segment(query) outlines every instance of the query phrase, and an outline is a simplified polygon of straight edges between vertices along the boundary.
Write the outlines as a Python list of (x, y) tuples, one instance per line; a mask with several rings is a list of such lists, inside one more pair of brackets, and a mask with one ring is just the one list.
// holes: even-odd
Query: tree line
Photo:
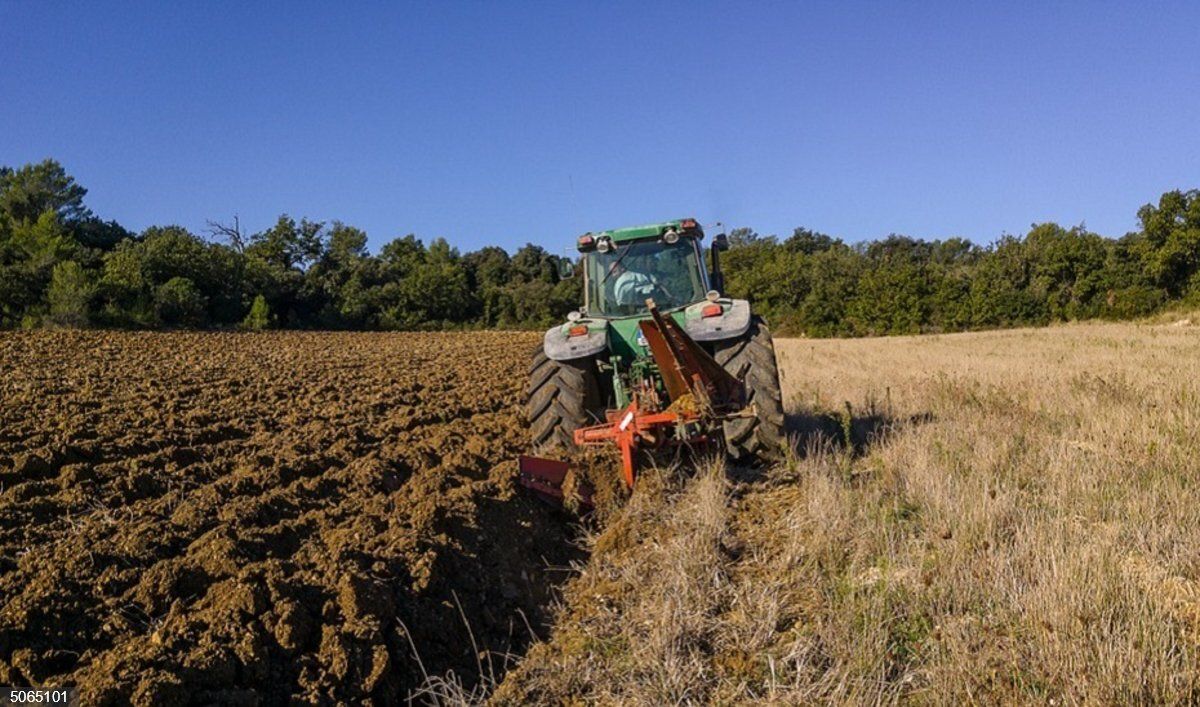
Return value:
[(985, 247), (960, 238), (929, 241), (898, 235), (851, 245), (826, 235), (798, 227), (789, 238), (761, 237), (747, 228), (730, 233), (732, 248), (724, 259), (728, 289), (750, 300), (780, 330), (816, 336), (861, 336), (957, 331), (1030, 325), (1082, 319), (1129, 319), (1149, 315), (1171, 304), (1200, 305), (1200, 191), (1170, 191), (1138, 211), (1140, 229), (1113, 240), (1079, 227), (1066, 228), (1054, 223), (1034, 224), (1024, 237), (1005, 235)]
[[(581, 281), (559, 276), (561, 258), (529, 243), (512, 253), (494, 245), (463, 254), (439, 237), (427, 244), (413, 235), (395, 238), (373, 255), (367, 249), (367, 234), (351, 225), (281, 217), (267, 230), (245, 235), (238, 224), (212, 224), (203, 237), (178, 226), (152, 226), (137, 234), (97, 216), (83, 203), (87, 192), (54, 160), (14, 168), (0, 167), (0, 327), (420, 329), (549, 327), (582, 302)], [(1170, 191), (1138, 211), (1140, 229), (1116, 239), (1051, 223), (1034, 225), (1025, 236), (1004, 236), (984, 247), (959, 238), (929, 241), (896, 235), (855, 244), (799, 227), (785, 240), (743, 228), (730, 232), (731, 250), (721, 259), (729, 294), (748, 298), (781, 332), (817, 336), (898, 334), (1028, 325), (1084, 318), (1124, 319), (1150, 314), (1174, 302), (1200, 303), (1200, 191)]]
[(367, 234), (354, 226), (281, 216), (270, 229), (245, 235), (238, 225), (212, 223), (206, 238), (178, 226), (154, 226), (134, 235), (113, 221), (102, 221), (83, 204), (86, 191), (54, 160), (13, 168), (0, 168), (0, 328), (26, 328), (45, 326), (144, 328), (194, 328), (433, 329), (472, 327), (520, 328), (549, 326), (577, 304), (582, 293), (579, 280), (559, 278), (559, 257), (529, 243), (511, 255), (500, 247), (486, 247), (464, 255), (439, 238), (427, 244), (412, 235), (395, 238), (374, 255), (367, 251)]

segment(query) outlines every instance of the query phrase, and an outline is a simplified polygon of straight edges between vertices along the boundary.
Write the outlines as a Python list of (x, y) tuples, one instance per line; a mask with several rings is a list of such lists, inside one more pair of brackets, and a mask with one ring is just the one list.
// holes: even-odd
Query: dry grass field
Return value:
[(1168, 325), (1086, 324), (1031, 330), (868, 340), (780, 340), (778, 346), (797, 453), (789, 463), (767, 472), (704, 470), (695, 475), (662, 472), (649, 477), (622, 515), (589, 540), (593, 554), (582, 574), (568, 585), (553, 638), (536, 647), (495, 693), (498, 703), (538, 700), (615, 703), (854, 702), (1111, 704), (1195, 702), (1200, 696), (1200, 438), (1200, 327)]

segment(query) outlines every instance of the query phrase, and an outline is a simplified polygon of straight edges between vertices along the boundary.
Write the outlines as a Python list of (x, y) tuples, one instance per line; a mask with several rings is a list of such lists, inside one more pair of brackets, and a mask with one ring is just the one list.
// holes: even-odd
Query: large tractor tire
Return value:
[(737, 339), (719, 342), (715, 351), (715, 359), (727, 371), (745, 383), (748, 405), (755, 405), (756, 416), (729, 420), (724, 425), (724, 434), (727, 452), (735, 461), (746, 463), (757, 461), (769, 462), (781, 459), (786, 441), (784, 426), (784, 416), (777, 362), (771, 334), (765, 322), (758, 316), (754, 316), (746, 333)]
[(539, 454), (574, 446), (573, 433), (578, 428), (593, 424), (604, 419), (604, 402), (600, 391), (599, 376), (594, 357), (568, 361), (556, 361), (548, 358), (540, 345), (534, 353), (530, 370), (527, 404), (527, 412), (534, 452)]

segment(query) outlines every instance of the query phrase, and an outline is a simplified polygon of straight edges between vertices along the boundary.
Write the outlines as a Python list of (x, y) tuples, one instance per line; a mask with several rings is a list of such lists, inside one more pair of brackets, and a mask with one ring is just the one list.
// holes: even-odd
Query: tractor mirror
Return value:
[(720, 233), (713, 237), (712, 248), (716, 251), (725, 251), (729, 249), (729, 242), (726, 233)]
[(558, 274), (560, 279), (568, 279), (574, 277), (575, 264), (570, 258), (564, 257), (558, 260)]

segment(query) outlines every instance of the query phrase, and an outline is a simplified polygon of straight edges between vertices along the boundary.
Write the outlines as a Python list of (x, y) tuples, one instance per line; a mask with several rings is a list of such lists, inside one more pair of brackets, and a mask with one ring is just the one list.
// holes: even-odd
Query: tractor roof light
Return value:
[(665, 244), (672, 245), (678, 242), (679, 238), (679, 234), (674, 228), (668, 228), (663, 235), (662, 239)]
[(581, 252), (589, 252), (595, 249), (597, 244), (596, 239), (590, 232), (579, 237), (577, 244), (578, 250)]
[(705, 297), (708, 301), (714, 303), (718, 301), (720, 297), (720, 293), (716, 290), (710, 290), (706, 292)]
[(680, 227), (684, 230), (689, 230), (694, 229), (698, 227), (698, 222), (694, 219), (688, 218), (690, 219), (683, 219), (680, 223)]
[(701, 309), (701, 318), (708, 318), (723, 315), (723, 309), (720, 304), (715, 303), (706, 305)]
[(597, 238), (596, 249), (601, 253), (609, 253), (612, 249), (612, 242), (610, 238), (606, 237)]

